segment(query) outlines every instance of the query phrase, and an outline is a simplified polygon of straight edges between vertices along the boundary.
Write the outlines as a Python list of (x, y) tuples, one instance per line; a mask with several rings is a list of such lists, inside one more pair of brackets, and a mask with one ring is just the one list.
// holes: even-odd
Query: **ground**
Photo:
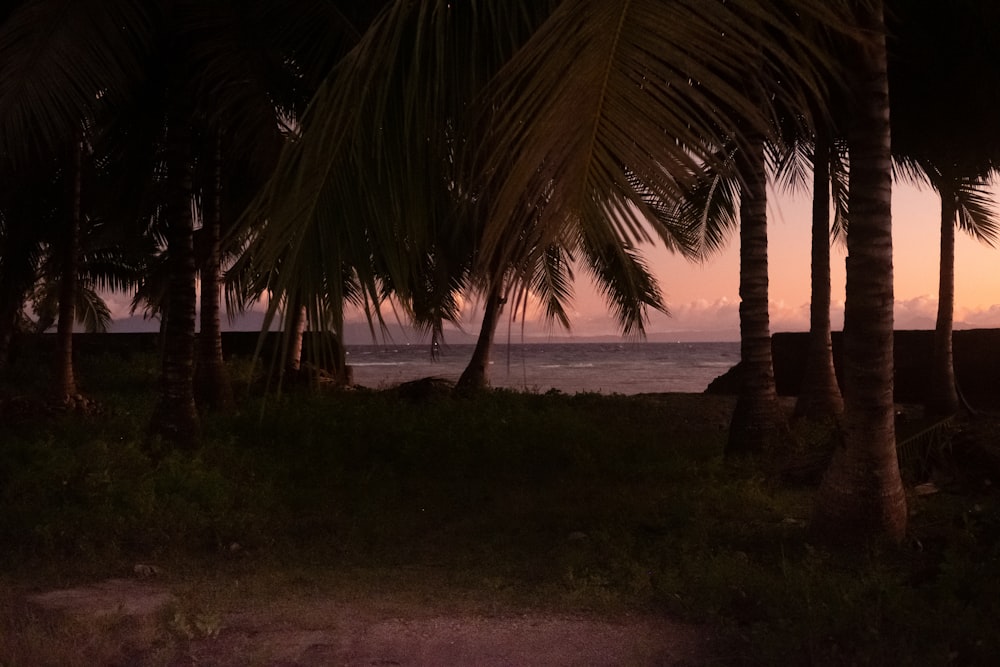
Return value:
[[(646, 612), (618, 610), (614, 613), (544, 609), (501, 609), (480, 595), (441, 596), (421, 590), (363, 587), (366, 592), (349, 585), (342, 590), (310, 590), (297, 586), (286, 595), (221, 592), (240, 585), (238, 581), (215, 581), (216, 590), (200, 590), (192, 603), (191, 582), (125, 578), (25, 595), (26, 606), (37, 616), (49, 619), (50, 628), (76, 625), (77, 631), (87, 627), (117, 641), (106, 641), (100, 654), (75, 653), (89, 664), (152, 665), (284, 666), (367, 665), (591, 665), (704, 665), (720, 660), (721, 650), (711, 630)], [(39, 656), (39, 664), (60, 656)], [(213, 611), (195, 611), (194, 605)]]

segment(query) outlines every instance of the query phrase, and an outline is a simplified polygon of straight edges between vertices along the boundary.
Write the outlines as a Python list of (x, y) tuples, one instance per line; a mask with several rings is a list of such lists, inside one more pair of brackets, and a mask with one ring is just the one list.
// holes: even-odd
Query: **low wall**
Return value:
[[(154, 332), (137, 333), (91, 334), (77, 332), (73, 337), (74, 355), (110, 354), (129, 356), (134, 354), (157, 353), (161, 348), (161, 335)], [(260, 341), (261, 333), (253, 331), (222, 332), (223, 353), (226, 358), (236, 357), (247, 358), (254, 354)], [(54, 353), (56, 345), (55, 333), (18, 335), (13, 342), (12, 354), (46, 355)], [(267, 362), (281, 343), (280, 332), (270, 332), (265, 336), (262, 348), (262, 358)], [(313, 332), (305, 332), (303, 342), (303, 359), (309, 359), (311, 352), (319, 341), (320, 334)]]
[[(998, 404), (1000, 397), (1000, 329), (971, 329), (954, 332), (953, 349), (956, 378), (961, 392), (973, 404), (981, 403)], [(895, 331), (894, 344), (895, 376), (894, 382), (895, 400), (901, 403), (919, 403), (923, 401), (923, 391), (929, 381), (929, 367), (933, 346), (933, 332), (922, 330)], [(793, 396), (798, 394), (805, 366), (809, 334), (803, 332), (777, 333), (772, 336), (772, 350), (776, 383), (779, 394)], [(736, 393), (738, 389), (735, 367), (709, 385), (707, 393)], [(833, 332), (834, 363), (840, 378), (842, 362), (842, 332)]]

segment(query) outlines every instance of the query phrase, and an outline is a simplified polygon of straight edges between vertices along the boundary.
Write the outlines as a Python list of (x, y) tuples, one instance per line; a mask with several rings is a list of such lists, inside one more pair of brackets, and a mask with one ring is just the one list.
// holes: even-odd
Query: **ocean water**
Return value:
[[(490, 381), (492, 386), (540, 392), (556, 389), (566, 393), (589, 392), (627, 394), (670, 392), (702, 392), (714, 378), (722, 374), (739, 361), (739, 342), (675, 343), (622, 342), (618, 343), (555, 343), (497, 344), (491, 355)], [(374, 388), (384, 388), (403, 382), (428, 377), (436, 377), (457, 381), (470, 359), (473, 345), (443, 345), (436, 361), (431, 358), (429, 345), (354, 345), (347, 347), (347, 361), (353, 368), (355, 384)]]

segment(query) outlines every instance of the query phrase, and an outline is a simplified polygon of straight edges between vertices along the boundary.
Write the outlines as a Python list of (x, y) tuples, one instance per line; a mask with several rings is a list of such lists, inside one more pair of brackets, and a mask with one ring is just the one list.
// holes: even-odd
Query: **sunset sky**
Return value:
[[(651, 340), (739, 340), (738, 303), (738, 239), (733, 239), (724, 251), (703, 265), (693, 264), (657, 248), (648, 255), (666, 297), (671, 316), (653, 315), (647, 331)], [(933, 328), (937, 309), (940, 203), (934, 191), (894, 185), (893, 210), (896, 329)], [(769, 239), (770, 311), (772, 332), (807, 330), (810, 287), (810, 202), (808, 196), (775, 196), (771, 193), (769, 208)], [(998, 251), (960, 234), (956, 244), (956, 328), (1000, 327), (1000, 273), (997, 269)], [(613, 322), (605, 313), (605, 307), (584, 278), (579, 276), (572, 333), (575, 338), (617, 333)], [(833, 328), (842, 328), (845, 275), (844, 264), (846, 248), (835, 246), (832, 254)], [(525, 331), (530, 336), (542, 334), (546, 329), (529, 321)], [(553, 336), (567, 335), (559, 329), (552, 331)], [(515, 324), (515, 336), (520, 334), (520, 324)]]
[[(647, 330), (650, 340), (739, 340), (738, 303), (738, 239), (732, 239), (725, 250), (702, 265), (694, 264), (655, 247), (646, 254), (660, 282), (672, 316), (653, 313)], [(896, 329), (933, 328), (936, 314), (939, 252), (939, 201), (933, 191), (898, 185), (894, 186), (893, 208)], [(808, 330), (810, 251), (810, 204), (808, 196), (770, 196), (769, 212), (771, 332)], [(960, 234), (956, 244), (956, 328), (1000, 327), (1000, 252)], [(529, 311), (522, 335), (535, 340), (540, 337), (585, 339), (619, 333), (585, 275), (578, 275), (571, 332), (547, 328), (537, 320), (537, 314)], [(833, 250), (833, 329), (842, 328), (845, 273), (844, 266), (845, 248), (836, 245)], [(128, 317), (129, 296), (111, 294), (109, 300), (116, 317)], [(498, 339), (507, 339), (508, 326), (513, 341), (522, 336), (521, 320), (511, 323), (507, 317), (501, 324)], [(463, 328), (470, 337), (478, 333), (479, 314), (470, 302)], [(156, 329), (155, 321), (116, 325), (113, 330)], [(372, 342), (359, 326), (358, 332), (348, 336), (348, 343), (356, 344)], [(454, 332), (447, 339), (455, 343), (474, 341)], [(254, 328), (256, 320), (237, 322), (234, 328)]]

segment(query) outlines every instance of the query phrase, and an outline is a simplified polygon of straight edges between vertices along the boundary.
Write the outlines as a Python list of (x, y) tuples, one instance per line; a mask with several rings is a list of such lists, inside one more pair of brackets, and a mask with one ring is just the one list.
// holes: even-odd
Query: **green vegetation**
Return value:
[[(26, 615), (15, 590), (121, 575), (139, 561), (164, 567), (179, 586), (206, 577), (237, 578), (262, 597), (302, 586), (350, 585), (360, 592), (392, 582), (435, 598), (487, 597), (508, 610), (526, 607), (613, 613), (634, 609), (668, 613), (721, 630), (733, 643), (726, 653), (756, 664), (981, 664), (1000, 651), (1000, 506), (995, 492), (974, 478), (932, 496), (911, 498), (911, 535), (901, 548), (868, 547), (851, 554), (831, 554), (815, 546), (807, 529), (814, 488), (781, 484), (772, 462), (729, 464), (721, 458), (732, 399), (684, 394), (636, 397), (492, 392), (469, 400), (431, 394), (404, 398), (397, 392), (289, 393), (249, 399), (238, 414), (206, 418), (204, 444), (197, 454), (158, 453), (146, 440), (145, 427), (156, 396), (148, 387), (157, 367), (152, 357), (136, 356), (126, 362), (111, 356), (81, 360), (99, 413), (45, 412), (35, 386), (0, 385), (0, 541), (5, 575), (0, 581), (0, 646), (13, 646), (12, 637), (53, 637), (56, 631)], [(218, 609), (234, 603), (191, 595), (166, 627), (218, 629)], [(13, 659), (0, 648), (0, 665)], [(814, 428), (802, 440), (820, 440)]]

